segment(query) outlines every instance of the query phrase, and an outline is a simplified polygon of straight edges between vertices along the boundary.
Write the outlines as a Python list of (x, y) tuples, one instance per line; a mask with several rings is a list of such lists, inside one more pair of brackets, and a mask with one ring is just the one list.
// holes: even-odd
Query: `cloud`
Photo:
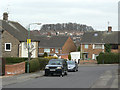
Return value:
[(109, 21), (115, 26), (113, 27), (117, 27), (117, 4), (119, 0), (1, 0), (0, 6), (1, 10), (0, 16), (2, 16), (2, 13), (5, 11), (7, 11), (7, 7), (10, 13), (9, 18), (11, 20), (17, 21), (24, 25), (25, 26), (32, 22), (53, 23), (64, 22), (74, 22), (83, 23), (94, 26), (95, 28), (99, 27), (98, 28), (107, 26), (107, 21)]

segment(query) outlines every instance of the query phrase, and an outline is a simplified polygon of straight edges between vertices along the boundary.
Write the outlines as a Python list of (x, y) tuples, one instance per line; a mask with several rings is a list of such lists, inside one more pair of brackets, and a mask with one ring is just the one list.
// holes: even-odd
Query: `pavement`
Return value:
[[(118, 77), (119, 76), (118, 74), (118, 70), (114, 69), (112, 70), (107, 70), (95, 80), (94, 81), (94, 82), (91, 86), (90, 84), (90, 88), (118, 88)], [(42, 79), (43, 74), (44, 76), (44, 71), (37, 71), (39, 72), (31, 73), (27, 73), (19, 75), (11, 76), (4, 76), (0, 77), (1, 80), (2, 78), (2, 86), (6, 86), (9, 85), (7, 86), (14, 84), (20, 83), (22, 82), (26, 82), (32, 79), (39, 78), (37, 79), (41, 78)], [(97, 65), (99, 67), (103, 67), (101, 66), (105, 67), (109, 66), (110, 67), (116, 65), (114, 66), (119, 66), (115, 64), (112, 65), (110, 64), (105, 65), (101, 64), (102, 65), (98, 64), (100, 65), (94, 64), (88, 64), (90, 65), (86, 64), (82, 64), (84, 65), (79, 65), (79, 69), (81, 67), (85, 68), (84, 67), (86, 68), (92, 67), (96, 67), (97, 69)], [(82, 71), (85, 69), (81, 69), (81, 74), (78, 73), (78, 76), (77, 73), (76, 72), (77, 77), (79, 76), (80, 77), (82, 73)], [(71, 76), (70, 75), (69, 73), (68, 77), (70, 77), (71, 77), (75, 78), (72, 76), (75, 76), (73, 72), (71, 75)], [(86, 70), (85, 72), (89, 70), (87, 68)], [(50, 78), (52, 81), (51, 77)], [(97, 71), (96, 73), (98, 73)], [(67, 76), (65, 77), (67, 78)]]
[(34, 78), (38, 78), (44, 75), (44, 71), (37, 71), (39, 72), (30, 73), (26, 73), (18, 75), (10, 76), (1, 76), (0, 79), (3, 79), (1, 80), (2, 82), (2, 86), (13, 84), (23, 82)]

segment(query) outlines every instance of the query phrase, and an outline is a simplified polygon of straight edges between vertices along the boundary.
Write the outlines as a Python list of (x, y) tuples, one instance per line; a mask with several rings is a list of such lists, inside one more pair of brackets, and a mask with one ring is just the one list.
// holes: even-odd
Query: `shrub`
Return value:
[(58, 59), (58, 57), (53, 56), (49, 56), (44, 58), (51, 59)]
[(97, 58), (98, 65), (99, 64), (104, 64), (102, 63), (106, 64), (110, 64), (119, 63), (120, 62), (120, 58), (118, 57), (120, 57), (120, 53), (115, 53), (117, 54), (113, 53), (103, 53), (105, 54), (100, 54)]
[(12, 64), (19, 63), (23, 62), (27, 60), (27, 58), (23, 58), (15, 57), (3, 57), (4, 61), (5, 59), (6, 64)]
[(43, 56), (43, 57), (47, 57), (49, 55), (45, 52)]
[[(40, 65), (38, 59), (33, 59), (29, 61), (29, 70), (30, 74), (31, 72), (35, 72), (35, 71), (39, 70)], [(27, 66), (27, 65), (26, 64), (26, 66)]]
[(40, 68), (39, 66), (40, 70), (44, 70), (46, 65), (47, 65), (50, 59), (46, 58), (38, 58), (40, 66)]
[(108, 44), (103, 45), (105, 46), (105, 52), (107, 53), (111, 53), (111, 46), (112, 45)]
[(68, 58), (70, 61), (71, 59), (71, 55), (69, 53)]

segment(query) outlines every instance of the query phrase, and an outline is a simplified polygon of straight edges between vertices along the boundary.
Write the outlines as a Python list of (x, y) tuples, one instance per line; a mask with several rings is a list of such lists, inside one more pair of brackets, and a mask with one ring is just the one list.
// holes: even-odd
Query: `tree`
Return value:
[(81, 49), (79, 45), (78, 50), (79, 52)]
[(111, 51), (111, 46), (112, 45), (108, 44), (103, 45), (105, 46), (105, 52), (110, 53)]
[(70, 61), (71, 59), (71, 55), (69, 53), (68, 58)]
[(46, 57), (49, 55), (45, 52), (43, 56)]

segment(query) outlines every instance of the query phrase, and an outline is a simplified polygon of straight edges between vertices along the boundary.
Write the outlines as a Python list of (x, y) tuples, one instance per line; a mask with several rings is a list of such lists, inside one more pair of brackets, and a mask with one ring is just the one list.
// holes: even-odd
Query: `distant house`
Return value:
[(76, 46), (71, 38), (72, 37), (64, 36), (48, 36), (50, 37), (44, 36), (38, 36), (37, 39), (40, 40), (39, 45), (39, 55), (43, 55), (45, 52), (49, 54), (47, 55), (54, 55), (55, 54), (62, 57), (63, 58), (67, 58), (68, 54), (71, 52), (76, 51)]
[(105, 52), (105, 46), (103, 45), (108, 44), (112, 45), (111, 46), (111, 52), (116, 53), (120, 52), (120, 40), (119, 42), (120, 35), (120, 31), (112, 31), (112, 27), (108, 27), (108, 31), (102, 31), (86, 32), (83, 36), (81, 42), (81, 52), (83, 53), (82, 57), (83, 55), (82, 59), (83, 58), (86, 60), (91, 60), (89, 59), (96, 60), (96, 58), (100, 53), (101, 52)]
[[(8, 20), (8, 14), (6, 13), (4, 13), (3, 18), (3, 20), (0, 20), (0, 30), (2, 30), (1, 36), (2, 40), (2, 57), (28, 57), (28, 51), (27, 47), (28, 47), (27, 45), (28, 31), (21, 25), (17, 22), (11, 21)], [(31, 57), (38, 57), (38, 40), (37, 42), (34, 38), (34, 36), (30, 35), (31, 40), (32, 38), (32, 44), (31, 42), (30, 47), (33, 47), (34, 51), (33, 49), (32, 53)]]

